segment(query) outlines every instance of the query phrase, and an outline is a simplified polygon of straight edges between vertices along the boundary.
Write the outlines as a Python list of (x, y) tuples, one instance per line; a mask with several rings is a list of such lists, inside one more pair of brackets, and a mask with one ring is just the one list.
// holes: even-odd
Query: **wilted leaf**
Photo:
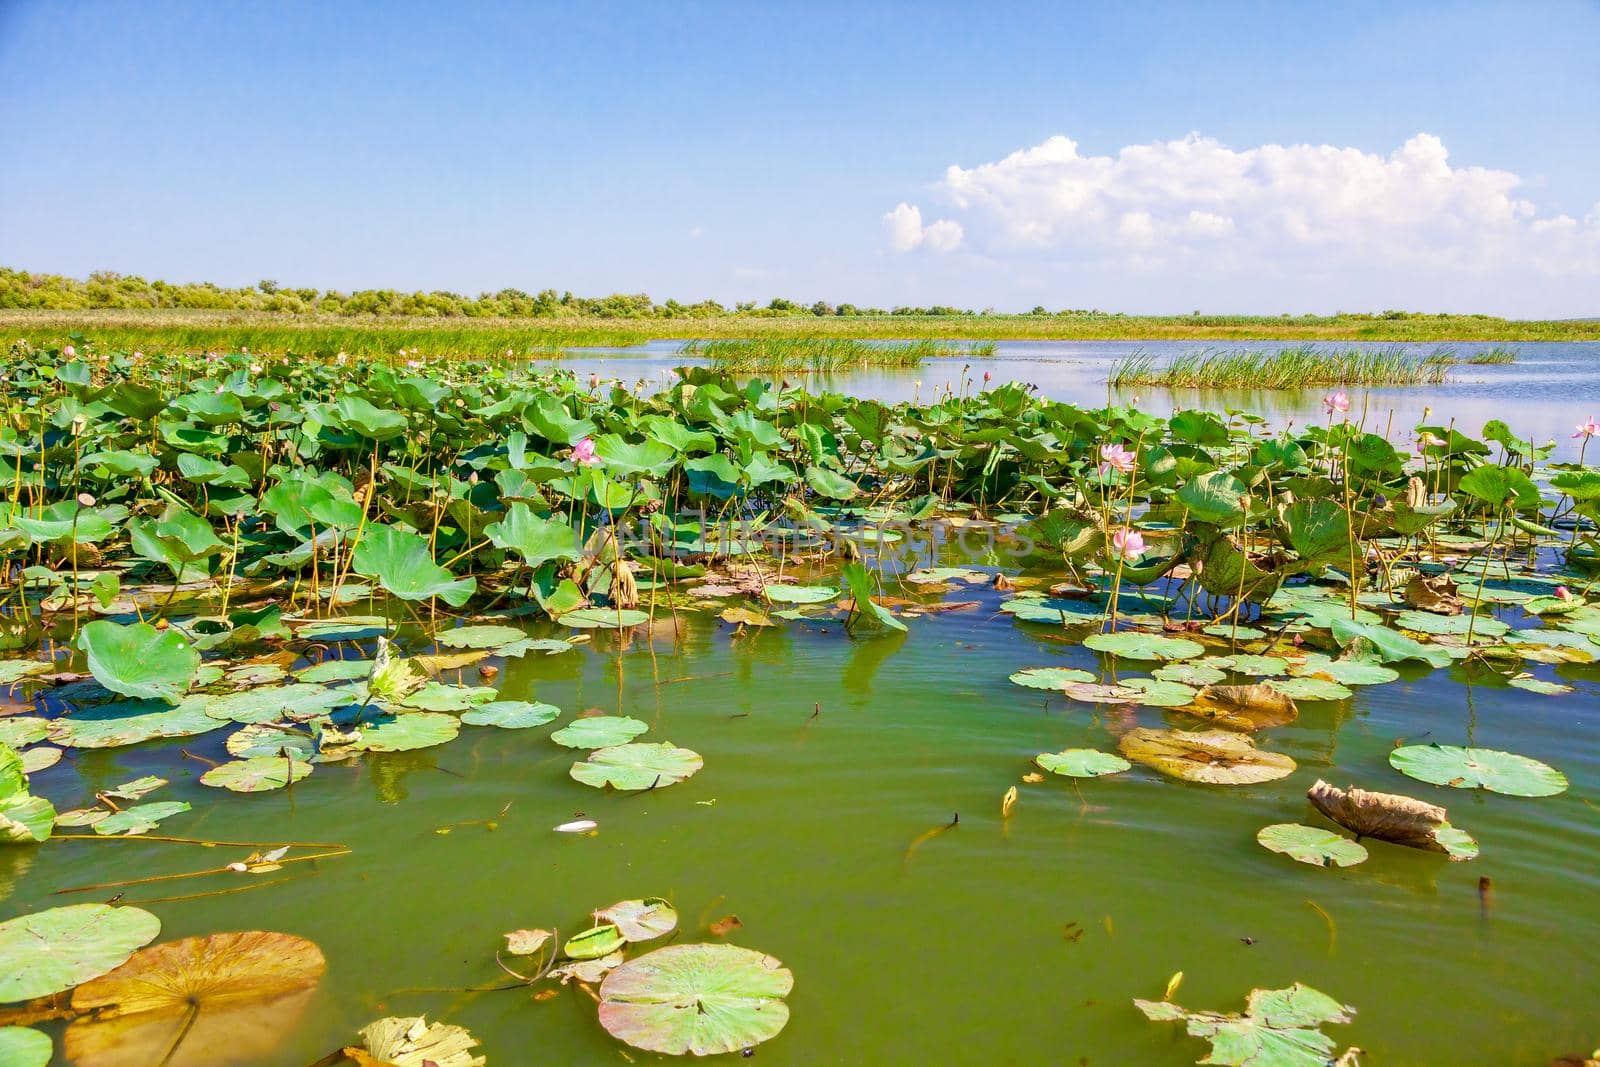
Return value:
[(1354, 788), (1341, 790), (1320, 779), (1307, 791), (1308, 800), (1325, 816), (1361, 837), (1370, 837), (1413, 848), (1447, 854), (1454, 860), (1468, 860), (1479, 854), (1477, 845), (1469, 836), (1448, 824), (1446, 809), (1402, 795), (1373, 792)]

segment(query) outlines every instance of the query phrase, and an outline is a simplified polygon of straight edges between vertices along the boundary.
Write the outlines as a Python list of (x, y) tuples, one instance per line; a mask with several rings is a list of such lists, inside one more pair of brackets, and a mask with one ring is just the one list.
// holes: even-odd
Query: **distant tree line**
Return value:
[[(877, 308), (852, 304), (804, 303), (776, 297), (763, 305), (743, 301), (730, 308), (712, 299), (686, 304), (670, 299), (660, 304), (644, 293), (589, 298), (545, 288), (534, 295), (511, 287), (470, 297), (445, 290), (405, 292), (391, 289), (371, 289), (349, 292), (280, 286), (275, 280), (263, 280), (253, 287), (230, 288), (208, 283), (174, 283), (100, 270), (83, 279), (0, 267), (0, 309), (75, 310), (126, 309), (185, 309), (383, 317), (687, 319), (729, 316), (774, 317), (994, 316), (992, 307), (977, 311), (947, 306)], [(1090, 309), (1049, 310), (1039, 305), (1026, 314), (1037, 317), (1124, 318), (1123, 314)], [(1373, 314), (1335, 314), (1335, 318), (1381, 320), (1433, 318), (1437, 316), (1394, 310)], [(1281, 316), (1205, 316), (1196, 310), (1192, 321), (1219, 322), (1291, 318), (1287, 313)]]

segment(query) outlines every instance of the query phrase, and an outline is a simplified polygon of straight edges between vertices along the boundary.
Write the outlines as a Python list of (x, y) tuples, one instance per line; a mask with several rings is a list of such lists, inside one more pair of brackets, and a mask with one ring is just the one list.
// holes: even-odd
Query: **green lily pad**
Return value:
[(302, 682), (320, 684), (327, 684), (364, 679), (370, 676), (373, 666), (372, 661), (358, 658), (330, 659), (295, 672), (295, 677)]
[(246, 793), (268, 791), (284, 787), (309, 775), (313, 769), (311, 764), (277, 756), (258, 756), (226, 762), (207, 770), (200, 778), (201, 784)]
[(159, 699), (177, 703), (200, 667), (200, 656), (182, 635), (173, 628), (163, 631), (145, 622), (123, 626), (107, 620), (97, 620), (84, 625), (77, 642), (86, 654), (90, 670), (96, 680), (107, 689), (132, 698)]
[(1059, 690), (1064, 686), (1071, 683), (1094, 683), (1097, 676), (1092, 672), (1074, 668), (1052, 667), (1024, 668), (1008, 676), (1011, 682), (1026, 687), (1044, 690)]
[(1207, 660), (1164, 664), (1150, 673), (1159, 680), (1174, 682), (1194, 687), (1201, 687), (1222, 682), (1227, 676), (1226, 672), (1212, 665)]
[(1504, 622), (1490, 616), (1478, 615), (1475, 622), (1472, 616), (1467, 614), (1449, 616), (1416, 610), (1409, 610), (1399, 613), (1394, 622), (1401, 629), (1433, 635), (1465, 636), (1470, 630), (1475, 636), (1494, 637), (1506, 634), (1512, 628)]
[(1285, 989), (1251, 991), (1244, 1014), (1189, 1011), (1167, 1001), (1134, 1000), (1134, 1004), (1153, 1022), (1185, 1022), (1189, 1035), (1211, 1040), (1213, 1053), (1201, 1062), (1239, 1067), (1330, 1067), (1337, 1054), (1337, 1044), (1317, 1028), (1327, 1023), (1349, 1023), (1354, 1010), (1301, 983)]
[(1184, 707), (1192, 703), (1196, 696), (1196, 690), (1186, 684), (1152, 678), (1126, 677), (1121, 680), (1120, 685), (1135, 692), (1137, 696), (1131, 702), (1144, 706), (1173, 708)]
[(999, 610), (1012, 615), (1019, 621), (1054, 625), (1058, 626), (1089, 622), (1101, 616), (1103, 608), (1099, 603), (1089, 599), (1079, 600), (1060, 598), (1030, 597), (1017, 597), (999, 604)]
[(641, 625), (649, 621), (648, 613), (632, 609), (621, 609), (609, 607), (587, 607), (564, 613), (557, 620), (560, 624), (579, 629), (626, 629)]
[(549, 735), (552, 741), (569, 748), (594, 750), (625, 744), (647, 731), (648, 725), (635, 718), (620, 716), (590, 716), (579, 718)]
[(419, 601), (437, 597), (453, 607), (463, 606), (476, 590), (476, 578), (456, 579), (449, 570), (435, 563), (427, 540), (419, 535), (390, 526), (375, 525), (368, 528), (351, 556), (351, 566), (355, 573), (378, 580), (385, 590), (404, 600)]
[(205, 706), (206, 714), (216, 719), (243, 724), (273, 722), (287, 719), (304, 720), (321, 715), (332, 709), (352, 702), (349, 692), (309, 683), (298, 684), (265, 686), (247, 691), (209, 699)]
[(461, 722), (470, 725), (491, 726), (509, 729), (521, 729), (541, 726), (555, 720), (560, 714), (560, 709), (551, 704), (522, 701), (494, 701), (471, 709), (461, 714)]
[(1084, 646), (1103, 653), (1126, 659), (1173, 661), (1191, 659), (1204, 655), (1206, 649), (1197, 642), (1163, 635), (1134, 632), (1122, 632), (1107, 634), (1093, 634), (1083, 640)]
[(125, 808), (93, 823), (95, 833), (104, 836), (116, 835), (135, 836), (156, 828), (161, 821), (173, 815), (191, 810), (191, 805), (185, 802), (154, 802)]
[(429, 682), (420, 689), (396, 701), (397, 705), (422, 711), (443, 712), (462, 712), (479, 705), (492, 701), (497, 694), (496, 690), (490, 687), (473, 687), (434, 682)]
[(1378, 662), (1361, 659), (1334, 659), (1318, 654), (1311, 654), (1303, 661), (1291, 666), (1290, 674), (1297, 677), (1323, 676), (1346, 686), (1385, 684), (1399, 679), (1399, 672)]
[(921, 568), (905, 574), (904, 580), (913, 584), (941, 584), (952, 581), (988, 581), (991, 576), (984, 572), (968, 568), (954, 567)]
[(1276, 656), (1245, 654), (1210, 658), (1204, 662), (1222, 669), (1253, 677), (1272, 677), (1285, 674), (1289, 665), (1287, 660)]
[(0, 686), (10, 686), (27, 677), (48, 672), (55, 668), (52, 663), (31, 659), (0, 661)]
[(1575, 687), (1564, 684), (1536, 678), (1530, 675), (1520, 674), (1509, 679), (1508, 684), (1513, 687), (1542, 695), (1561, 695), (1573, 692)]
[(670, 945), (627, 962), (609, 972), (600, 988), (599, 1020), (608, 1033), (632, 1047), (672, 1055), (714, 1055), (747, 1049), (775, 1037), (788, 1022), (789, 1010), (783, 999), (793, 989), (793, 976), (778, 960), (758, 952), (725, 944)]
[(51, 721), (50, 739), (58, 744), (83, 749), (125, 746), (153, 739), (193, 736), (221, 728), (225, 723), (206, 714), (205, 708), (211, 697), (196, 694), (174, 707), (160, 700), (142, 700), (126, 701), (79, 710)]
[(62, 759), (62, 749), (48, 745), (36, 745), (20, 753), (24, 773), (30, 775), (36, 774), (53, 766)]
[(627, 942), (641, 942), (655, 939), (673, 931), (677, 926), (679, 916), (668, 900), (655, 897), (622, 901), (593, 913), (597, 921), (613, 924)]
[(296, 760), (309, 761), (315, 752), (315, 742), (310, 734), (297, 730), (281, 729), (269, 724), (249, 724), (229, 735), (225, 743), (229, 754), (241, 759), (256, 757), (281, 757), (285, 750)]
[(1295, 700), (1343, 700), (1353, 696), (1352, 691), (1341, 683), (1320, 677), (1306, 676), (1307, 677), (1277, 678), (1267, 683), (1273, 689)]
[(1463, 788), (1478, 788), (1508, 795), (1531, 797), (1553, 796), (1565, 792), (1569, 785), (1566, 777), (1554, 768), (1528, 757), (1498, 750), (1429, 744), (1400, 747), (1390, 753), (1389, 761), (1394, 768), (1413, 778), (1435, 784)]
[(61, 992), (107, 973), (126, 962), (133, 952), (159, 935), (161, 924), (155, 916), (137, 907), (117, 907), (94, 903), (63, 906), (0, 922), (0, 1004), (28, 1000)]
[(1118, 773), (1130, 769), (1132, 764), (1118, 756), (1089, 748), (1074, 748), (1055, 753), (1039, 754), (1034, 761), (1041, 769), (1053, 773), (1076, 778), (1089, 778)]
[(47, 1067), (53, 1055), (53, 1041), (47, 1034), (30, 1028), (18, 1026), (0, 1026), (0, 1063), (12, 1067)]
[(492, 649), (520, 641), (528, 636), (525, 632), (515, 627), (503, 625), (470, 625), (443, 631), (436, 635), (436, 641), (441, 645), (453, 648)]
[(49, 720), (35, 716), (12, 716), (0, 718), (0, 743), (15, 749), (19, 749), (44, 739), (49, 733)]
[(763, 587), (763, 593), (768, 600), (774, 603), (795, 604), (815, 604), (837, 600), (840, 595), (839, 589), (833, 586), (822, 585), (769, 584)]
[(588, 760), (573, 764), (569, 773), (575, 780), (599, 788), (610, 787), (621, 790), (639, 790), (665, 787), (687, 779), (702, 768), (704, 762), (698, 753), (666, 743), (633, 743), (600, 749), (590, 754)]
[(1328, 830), (1293, 823), (1272, 824), (1258, 831), (1257, 840), (1264, 847), (1310, 865), (1347, 867), (1361, 863), (1368, 858), (1368, 851), (1358, 842)]
[(18, 793), (0, 799), (0, 844), (36, 844), (47, 840), (52, 834), (56, 821), (56, 810), (49, 800), (24, 793)]
[(459, 732), (460, 720), (453, 715), (431, 712), (407, 712), (394, 716), (380, 716), (361, 723), (359, 739), (349, 745), (352, 750), (375, 752), (390, 752), (411, 751), (447, 743), (455, 739)]

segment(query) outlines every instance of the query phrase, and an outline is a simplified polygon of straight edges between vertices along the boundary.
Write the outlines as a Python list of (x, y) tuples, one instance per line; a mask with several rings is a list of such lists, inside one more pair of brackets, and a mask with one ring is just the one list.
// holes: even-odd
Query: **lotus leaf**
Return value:
[(160, 931), (160, 922), (154, 915), (135, 907), (116, 907), (95, 903), (58, 907), (0, 922), (0, 1003), (26, 1000), (61, 992), (104, 974), (124, 963), (135, 950), (152, 941)]
[(588, 760), (573, 764), (570, 773), (575, 780), (599, 788), (608, 786), (620, 790), (638, 790), (665, 787), (687, 779), (702, 768), (703, 762), (698, 753), (666, 743), (631, 743), (601, 749), (590, 754)]
[(1334, 1061), (1338, 1045), (1318, 1029), (1326, 1023), (1349, 1023), (1355, 1010), (1301, 983), (1285, 989), (1251, 991), (1244, 1015), (1189, 1011), (1166, 1001), (1155, 1002), (1135, 999), (1134, 1004), (1153, 1022), (1185, 1021), (1189, 1035), (1207, 1039), (1212, 1043), (1212, 1054), (1201, 1062), (1239, 1067), (1328, 1067)]
[(1368, 851), (1357, 842), (1327, 830), (1293, 823), (1282, 823), (1264, 827), (1257, 834), (1258, 843), (1269, 850), (1287, 855), (1300, 862), (1312, 865), (1345, 867), (1359, 864), (1368, 858)]
[(453, 715), (431, 712), (408, 712), (395, 716), (381, 716), (367, 721), (360, 725), (360, 737), (348, 746), (353, 750), (373, 752), (393, 752), (410, 751), (439, 745), (454, 740), (459, 732), (460, 720)]
[(552, 733), (550, 739), (568, 748), (595, 750), (625, 744), (633, 740), (648, 729), (647, 724), (637, 719), (623, 716), (585, 716)]
[(91, 674), (105, 688), (132, 698), (159, 699), (177, 703), (200, 667), (200, 656), (180, 633), (171, 629), (163, 631), (143, 622), (124, 626), (107, 620), (96, 620), (85, 625), (79, 633), (78, 644), (86, 654)]
[(527, 635), (519, 628), (503, 625), (473, 625), (442, 631), (435, 637), (439, 644), (450, 648), (493, 649), (525, 639)]
[(1205, 648), (1196, 642), (1181, 638), (1135, 632), (1092, 634), (1082, 642), (1087, 647), (1106, 654), (1128, 659), (1173, 661), (1197, 658), (1205, 653)]
[(553, 721), (560, 715), (560, 709), (550, 704), (524, 701), (496, 701), (480, 705), (461, 714), (461, 722), (468, 725), (491, 726), (509, 729), (521, 729), (541, 726)]
[(313, 769), (311, 764), (277, 756), (256, 756), (223, 763), (206, 771), (200, 778), (201, 784), (245, 793), (266, 791), (282, 788), (309, 775)]
[(471, 1051), (478, 1043), (465, 1028), (443, 1023), (427, 1024), (425, 1017), (388, 1017), (371, 1024), (361, 1030), (365, 1051), (380, 1065), (384, 1067), (484, 1067), (487, 1059), (472, 1055)]
[(377, 580), (390, 593), (404, 600), (417, 601), (438, 597), (453, 607), (463, 606), (476, 590), (476, 578), (456, 579), (448, 570), (434, 561), (425, 538), (390, 526), (375, 525), (368, 528), (351, 557), (351, 566), (355, 573)]
[(654, 897), (622, 901), (593, 913), (597, 922), (612, 923), (627, 942), (638, 942), (652, 940), (668, 933), (677, 928), (678, 916), (669, 901)]
[(1401, 747), (1390, 752), (1389, 761), (1393, 767), (1410, 777), (1435, 784), (1463, 788), (1477, 788), (1509, 795), (1528, 797), (1552, 796), (1567, 791), (1568, 782), (1565, 776), (1550, 766), (1528, 757), (1497, 750), (1428, 744)]
[(563, 947), (563, 954), (570, 959), (594, 959), (606, 956), (622, 948), (627, 942), (616, 924), (607, 921), (574, 935)]
[(1041, 769), (1053, 773), (1076, 778), (1088, 778), (1118, 773), (1129, 769), (1131, 764), (1120, 757), (1093, 749), (1077, 748), (1037, 755), (1034, 761)]
[(601, 985), (599, 1015), (602, 1026), (616, 1038), (639, 1049), (673, 1055), (711, 1055), (744, 1050), (776, 1036), (788, 1022), (789, 1010), (783, 999), (793, 988), (793, 975), (773, 957), (735, 946), (716, 944), (671, 945), (645, 954), (610, 971)]
[(10, 1067), (47, 1067), (53, 1055), (54, 1050), (51, 1038), (43, 1032), (22, 1026), (2, 1026), (0, 1030), (0, 1062)]
[(1235, 785), (1260, 783), (1285, 777), (1295, 769), (1295, 762), (1285, 754), (1258, 750), (1247, 736), (1224, 730), (1200, 731), (1196, 732), (1139, 728), (1122, 735), (1118, 748), (1127, 759), (1144, 764), (1172, 777), (1203, 783)]
[(165, 818), (191, 810), (191, 805), (185, 802), (156, 802), (135, 805), (116, 811), (93, 823), (95, 833), (104, 836), (118, 835), (125, 836), (136, 836), (155, 829)]
[(267, 686), (230, 695), (210, 698), (205, 705), (205, 713), (215, 719), (243, 724), (260, 724), (288, 719), (303, 720), (321, 715), (332, 709), (351, 702), (351, 693), (309, 683)]
[(1058, 690), (1070, 683), (1093, 683), (1096, 679), (1096, 675), (1089, 671), (1074, 668), (1054, 667), (1037, 667), (1022, 669), (1010, 675), (1009, 680), (1015, 684), (1035, 689), (1050, 690)]
[(797, 604), (814, 604), (828, 602), (838, 599), (840, 592), (836, 587), (827, 585), (766, 584), (763, 588), (763, 595), (772, 603)]
[(628, 629), (649, 622), (649, 616), (645, 613), (637, 610), (612, 607), (587, 607), (570, 611), (560, 614), (557, 621), (564, 625), (579, 629)]
[(1370, 837), (1422, 850), (1444, 853), (1455, 861), (1468, 860), (1478, 855), (1478, 846), (1470, 836), (1449, 824), (1444, 808), (1405, 796), (1357, 789), (1341, 790), (1320, 779), (1308, 790), (1307, 797), (1315, 808), (1330, 819), (1361, 837)]
[(80, 710), (51, 721), (50, 739), (58, 744), (79, 748), (119, 747), (155, 739), (191, 736), (221, 728), (225, 723), (206, 714), (205, 708), (211, 698), (201, 695), (186, 698), (175, 707), (159, 700), (136, 700), (119, 702)]

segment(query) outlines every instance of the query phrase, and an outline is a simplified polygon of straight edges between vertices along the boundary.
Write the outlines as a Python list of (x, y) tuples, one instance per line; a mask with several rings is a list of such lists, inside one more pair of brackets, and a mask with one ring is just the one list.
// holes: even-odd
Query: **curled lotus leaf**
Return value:
[(312, 764), (276, 756), (258, 756), (225, 762), (207, 770), (200, 778), (201, 784), (237, 792), (251, 793), (279, 789), (307, 777), (312, 771)]
[(1198, 691), (1189, 713), (1229, 729), (1251, 731), (1283, 725), (1293, 721), (1298, 717), (1298, 709), (1293, 699), (1273, 686), (1261, 683), (1250, 685), (1209, 685)]
[(0, 1003), (26, 1000), (61, 992), (111, 971), (159, 934), (160, 922), (154, 915), (135, 907), (115, 907), (96, 903), (62, 906), (0, 922)]
[(1130, 769), (1132, 764), (1118, 756), (1089, 748), (1073, 748), (1054, 753), (1039, 754), (1033, 761), (1042, 769), (1049, 772), (1075, 778), (1089, 778), (1118, 773)]
[(1361, 837), (1369, 837), (1421, 850), (1443, 853), (1457, 861), (1468, 860), (1478, 855), (1478, 846), (1471, 837), (1448, 822), (1446, 809), (1411, 797), (1352, 788), (1344, 791), (1320, 779), (1308, 791), (1307, 798), (1317, 810), (1334, 822)]
[(687, 779), (702, 768), (703, 760), (697, 752), (665, 743), (632, 743), (601, 749), (590, 754), (588, 760), (573, 764), (569, 774), (577, 781), (599, 788), (610, 787), (621, 790), (639, 790), (665, 787)]
[(1283, 823), (1263, 827), (1257, 834), (1257, 840), (1263, 847), (1309, 865), (1345, 867), (1359, 864), (1368, 858), (1368, 851), (1357, 842), (1328, 830), (1294, 823)]
[(627, 716), (584, 716), (576, 719), (566, 726), (553, 732), (549, 737), (552, 741), (569, 748), (593, 750), (626, 744), (647, 731), (648, 727), (643, 721)]
[(619, 902), (594, 913), (596, 921), (614, 924), (625, 940), (629, 942), (637, 942), (651, 940), (669, 933), (677, 927), (678, 916), (676, 911), (666, 899), (652, 897)]
[(1121, 633), (1093, 634), (1083, 640), (1084, 646), (1106, 654), (1125, 659), (1172, 661), (1192, 659), (1205, 655), (1205, 648), (1199, 643), (1183, 638), (1137, 632), (1119, 632)]
[(783, 999), (793, 988), (793, 974), (772, 956), (726, 944), (670, 945), (643, 955), (610, 971), (600, 987), (599, 1021), (612, 1036), (636, 1048), (672, 1055), (713, 1055), (744, 1050), (775, 1037), (788, 1022), (789, 1010)]
[(1498, 750), (1429, 744), (1400, 747), (1390, 752), (1389, 761), (1393, 767), (1410, 777), (1433, 784), (1462, 788), (1477, 788), (1508, 795), (1534, 797), (1558, 795), (1568, 789), (1568, 780), (1560, 771), (1532, 758)]
[(47, 840), (51, 835), (56, 824), (56, 811), (50, 800), (20, 792), (0, 799), (0, 845), (13, 844), (36, 844)]
[(1118, 748), (1128, 760), (1149, 766), (1164, 774), (1185, 780), (1213, 784), (1241, 785), (1270, 781), (1285, 777), (1295, 769), (1296, 763), (1286, 754), (1259, 750), (1248, 736), (1226, 730), (1186, 731), (1138, 728), (1122, 736)]
[(611, 922), (603, 922), (568, 939), (563, 948), (563, 954), (570, 959), (597, 959), (608, 955), (624, 947), (627, 941), (616, 924)]
[(71, 1006), (80, 1016), (66, 1031), (66, 1050), (73, 1063), (108, 1067), (159, 1062), (167, 1054), (171, 1064), (259, 1062), (272, 1055), (282, 1035), (294, 1022), (325, 969), (323, 954), (313, 942), (283, 933), (248, 931), (187, 938), (141, 949), (118, 968), (73, 990)]
[(541, 726), (553, 721), (560, 715), (560, 709), (550, 704), (526, 701), (493, 701), (468, 710), (461, 715), (461, 722), (468, 725), (491, 726), (507, 729), (521, 729)]
[(1008, 680), (1018, 685), (1041, 690), (1061, 690), (1065, 685), (1073, 683), (1095, 683), (1097, 675), (1092, 672), (1076, 668), (1056, 667), (1035, 667), (1022, 669), (1010, 675)]

